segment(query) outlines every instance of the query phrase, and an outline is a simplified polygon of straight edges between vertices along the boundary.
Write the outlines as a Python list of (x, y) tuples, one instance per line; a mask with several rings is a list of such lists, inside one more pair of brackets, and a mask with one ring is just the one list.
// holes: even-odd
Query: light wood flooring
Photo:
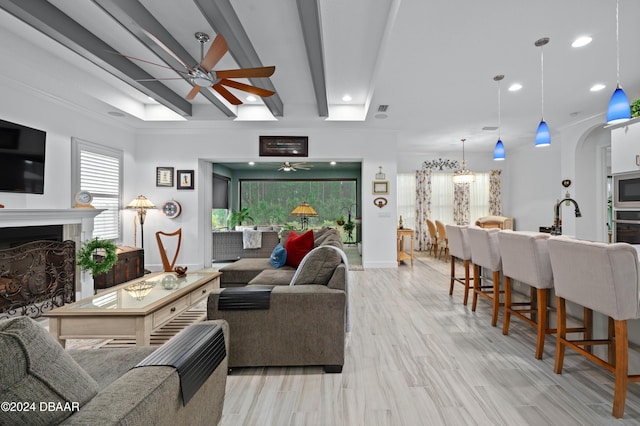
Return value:
[(630, 384), (624, 419), (618, 420), (611, 416), (613, 377), (610, 373), (568, 350), (563, 375), (553, 374), (555, 335), (547, 336), (543, 361), (534, 359), (535, 334), (533, 328), (513, 318), (509, 337), (501, 335), (502, 315), (496, 328), (490, 327), (490, 307), (486, 300), (479, 300), (476, 313), (462, 304), (462, 286), (456, 285), (453, 297), (448, 296), (448, 266), (444, 261), (422, 256), (417, 259), (414, 267), (404, 264), (397, 269), (378, 269), (350, 272), (350, 302), (352, 330), (347, 339), (345, 364), (342, 374), (324, 374), (320, 367), (235, 369), (228, 377), (223, 415), (220, 424), (226, 426), (249, 425), (412, 425), (597, 425), (640, 424), (640, 384)]

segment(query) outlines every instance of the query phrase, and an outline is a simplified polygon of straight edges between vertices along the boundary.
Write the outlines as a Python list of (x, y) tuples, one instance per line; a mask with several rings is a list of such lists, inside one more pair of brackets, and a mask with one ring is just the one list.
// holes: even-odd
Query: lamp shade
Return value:
[(610, 99), (607, 111), (607, 123), (610, 124), (620, 123), (629, 120), (631, 117), (630, 106), (629, 101), (627, 96), (621, 87), (618, 84), (617, 87)]
[(551, 141), (550, 140), (550, 133), (549, 128), (545, 121), (542, 119), (536, 131), (535, 144), (536, 147), (549, 146)]
[(471, 171), (464, 169), (466, 170), (460, 170), (455, 172), (452, 179), (453, 179), (454, 184), (472, 183), (475, 182), (475, 176)]
[(500, 161), (505, 160), (505, 149), (502, 141), (499, 139), (496, 144), (494, 150), (493, 159), (496, 161)]
[(156, 209), (157, 207), (149, 200), (143, 195), (139, 195), (132, 201), (128, 204), (126, 208), (131, 209)]
[(304, 201), (304, 202), (297, 206), (291, 213), (291, 215), (305, 217), (313, 217), (318, 216), (318, 213), (307, 203), (309, 202)]

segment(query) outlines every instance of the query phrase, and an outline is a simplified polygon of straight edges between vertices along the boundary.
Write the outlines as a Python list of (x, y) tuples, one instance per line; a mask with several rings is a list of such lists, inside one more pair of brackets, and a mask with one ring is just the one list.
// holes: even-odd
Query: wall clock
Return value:
[(178, 217), (181, 213), (182, 208), (179, 202), (178, 202), (174, 200), (170, 200), (166, 202), (165, 202), (161, 209), (162, 211), (168, 218), (173, 219)]
[(73, 207), (76, 208), (95, 208), (91, 204), (93, 197), (91, 193), (87, 191), (79, 191), (74, 195), (74, 199), (75, 203)]

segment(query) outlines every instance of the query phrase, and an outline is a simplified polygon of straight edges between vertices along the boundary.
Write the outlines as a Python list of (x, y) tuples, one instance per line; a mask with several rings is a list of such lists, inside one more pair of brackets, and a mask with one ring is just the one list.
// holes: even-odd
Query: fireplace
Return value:
[(12, 248), (23, 244), (35, 241), (63, 241), (63, 225), (44, 225), (42, 226), (8, 227), (0, 229), (0, 249)]

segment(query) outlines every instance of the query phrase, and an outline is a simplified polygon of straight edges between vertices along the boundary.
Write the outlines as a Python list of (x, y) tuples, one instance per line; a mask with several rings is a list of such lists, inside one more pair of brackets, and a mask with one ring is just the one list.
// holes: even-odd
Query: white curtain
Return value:
[(402, 217), (404, 227), (406, 228), (415, 229), (416, 223), (415, 219), (416, 209), (416, 181), (414, 173), (403, 173), (397, 175), (397, 203), (398, 215)]
[(476, 220), (480, 217), (486, 216), (490, 214), (489, 208), (490, 188), (490, 173), (476, 173), (476, 179), (475, 183), (470, 184), (470, 198), (469, 203), (470, 223), (474, 224)]
[(431, 214), (430, 219), (433, 221), (438, 220), (446, 224), (454, 223), (454, 186), (452, 178), (453, 173), (449, 172), (435, 172), (434, 170), (431, 180), (432, 191), (431, 198)]

